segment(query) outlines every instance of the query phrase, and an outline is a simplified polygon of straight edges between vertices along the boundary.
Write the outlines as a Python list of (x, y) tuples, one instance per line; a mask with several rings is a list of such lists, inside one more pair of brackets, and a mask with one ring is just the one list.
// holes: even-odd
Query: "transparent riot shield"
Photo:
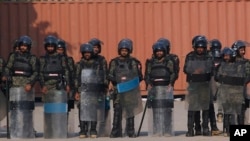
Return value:
[(6, 97), (0, 89), (0, 134), (6, 134), (7, 130), (6, 127), (3, 127), (7, 124), (5, 123), (3, 123), (3, 119), (6, 117), (7, 113), (7, 105), (6, 101), (7, 103), (7, 99)]
[(99, 122), (98, 121), (97, 128), (99, 130), (97, 130), (99, 138), (100, 137), (109, 137), (111, 132), (111, 118), (110, 103), (110, 98), (108, 95), (105, 99), (105, 105), (104, 120)]
[(10, 138), (35, 138), (34, 126), (33, 117), (33, 111), (35, 107), (34, 104), (34, 90), (31, 90), (33, 91), (27, 93), (24, 89), (23, 87), (11, 87), (9, 93), (9, 102), (10, 100), (9, 107), (10, 110), (9, 115), (9, 126)]
[(47, 94), (44, 97), (44, 138), (48, 139), (59, 138), (67, 138), (68, 125), (68, 120), (67, 111), (68, 113), (67, 104), (67, 95), (66, 91), (62, 90), (58, 90), (52, 89), (53, 90), (49, 90)]
[(173, 88), (170, 86), (154, 86), (149, 92), (148, 105), (147, 109), (148, 115), (148, 135), (151, 136), (172, 136), (174, 135), (173, 118), (174, 120), (173, 115), (174, 115), (173, 111), (174, 103), (173, 92)]

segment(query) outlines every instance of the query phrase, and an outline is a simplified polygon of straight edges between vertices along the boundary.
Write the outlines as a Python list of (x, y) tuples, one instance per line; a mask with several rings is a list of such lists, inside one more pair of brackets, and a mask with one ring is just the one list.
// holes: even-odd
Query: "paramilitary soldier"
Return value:
[(68, 113), (67, 106), (67, 99), (68, 95), (66, 95), (70, 92), (69, 79), (69, 72), (66, 58), (56, 52), (57, 42), (57, 38), (49, 34), (44, 40), (44, 47), (46, 51), (45, 55), (40, 57), (40, 82), (42, 89), (44, 105), (44, 138), (67, 138), (67, 121), (67, 111)]
[(129, 137), (136, 137), (135, 133), (134, 122), (134, 117), (142, 111), (142, 102), (140, 93), (139, 84), (142, 81), (143, 77), (141, 69), (141, 65), (140, 61), (130, 55), (132, 53), (133, 45), (131, 39), (125, 38), (119, 42), (118, 47), (118, 52), (119, 56), (112, 59), (109, 65), (108, 78), (111, 82), (113, 86), (115, 92), (113, 96), (113, 105), (114, 109), (113, 124), (112, 130), (110, 136), (111, 138), (122, 137), (122, 117), (126, 118), (126, 132)]
[(9, 121), (9, 129), (11, 138), (35, 138), (35, 133), (33, 127), (33, 111), (35, 107), (34, 105), (35, 95), (33, 87), (37, 79), (39, 70), (38, 61), (37, 57), (36, 57), (30, 53), (32, 42), (31, 38), (28, 36), (21, 36), (18, 42), (19, 52), (15, 52), (10, 54), (3, 76), (3, 81), (11, 80), (11, 86), (9, 92), (9, 108), (10, 112)]
[[(5, 117), (7, 113), (7, 110), (6, 105), (7, 107), (6, 100), (6, 82), (4, 82), (2, 81), (2, 77), (4, 69), (4, 68), (6, 64), (5, 60), (1, 57), (0, 58), (0, 79), (1, 77), (0, 82), (0, 126), (1, 126), (1, 122)], [(0, 127), (0, 131), (1, 129), (2, 127)]]
[(148, 110), (149, 122), (147, 123), (152, 123), (148, 125), (149, 129), (149, 135), (158, 136), (169, 136), (174, 135), (173, 128), (173, 116), (172, 109), (174, 105), (173, 102), (174, 101), (173, 90), (172, 84), (173, 84), (175, 80), (174, 65), (173, 61), (169, 59), (167, 59), (166, 54), (166, 50), (163, 43), (161, 42), (157, 42), (153, 44), (153, 51), (154, 57), (146, 61), (146, 63), (145, 80), (149, 87), (147, 106), (148, 104)]
[[(235, 41), (231, 47), (234, 51), (235, 49), (236, 55), (236, 61), (240, 62), (246, 65), (246, 72), (247, 74), (250, 70), (249, 69), (250, 60), (246, 58), (245, 57), (247, 43), (246, 42), (241, 40), (236, 40), (238, 41)], [(240, 114), (237, 116), (238, 124), (242, 125), (247, 124), (249, 123), (250, 119), (249, 114), (246, 113), (250, 111), (246, 111), (248, 110), (247, 109), (249, 110), (249, 97), (248, 99), (244, 90), (244, 97), (245, 95), (244, 99), (246, 100), (243, 101), (241, 114)], [(245, 80), (248, 82), (250, 81), (250, 80)]]
[(94, 59), (102, 64), (105, 77), (105, 86), (104, 93), (106, 94), (105, 101), (105, 114), (104, 121), (102, 122), (98, 122), (97, 128), (98, 127), (99, 127), (97, 131), (98, 131), (98, 136), (101, 137), (108, 137), (110, 133), (111, 129), (111, 123), (110, 106), (110, 94), (106, 91), (108, 91), (108, 85), (109, 83), (107, 79), (106, 78), (108, 68), (107, 67), (107, 61), (105, 57), (101, 55), (100, 54), (102, 50), (102, 47), (103, 43), (100, 39), (96, 38), (91, 38), (88, 43), (92, 44), (93, 46), (94, 51), (93, 58)]
[[(213, 70), (213, 61), (212, 56), (208, 55), (207, 50), (206, 52), (207, 44), (207, 40), (205, 36), (198, 36), (194, 37), (192, 42), (194, 51), (192, 51), (186, 55), (184, 67), (184, 72), (187, 76), (186, 80), (188, 84), (188, 88), (187, 89), (188, 93), (186, 96), (186, 98), (188, 106), (188, 119), (187, 123), (188, 127), (188, 131), (186, 134), (187, 138), (188, 137), (196, 135), (194, 134), (195, 114), (200, 111), (202, 111), (202, 134), (204, 136), (210, 136), (210, 133), (208, 125), (209, 111), (209, 106), (211, 98), (210, 97), (210, 89), (209, 84), (212, 76)], [(201, 132), (201, 131), (197, 130), (196, 132)]]
[[(213, 135), (218, 135), (222, 133), (218, 128), (216, 123), (216, 119), (214, 105), (214, 97), (216, 97), (216, 95), (218, 87), (219, 84), (214, 80), (214, 76), (212, 76), (211, 81), (211, 87), (210, 85), (211, 91), (210, 90), (211, 98), (209, 109), (209, 117), (210, 121), (211, 133)], [(219, 65), (222, 59), (221, 58), (221, 53), (220, 55), (222, 44), (221, 46), (221, 42), (217, 39), (214, 39), (210, 41), (210, 49), (207, 53), (213, 57), (214, 67), (215, 70), (218, 65)], [(199, 110), (195, 115), (195, 128), (196, 132), (195, 135), (201, 135), (200, 115), (200, 114)], [(221, 121), (223, 117), (222, 110), (221, 106), (217, 106), (219, 107), (218, 110), (219, 113), (217, 114), (219, 118), (218, 121)], [(198, 35), (197, 38), (199, 37)]]
[(88, 135), (88, 122), (90, 122), (90, 132), (89, 134), (91, 138), (96, 138), (98, 134), (97, 133), (96, 127), (97, 125), (97, 121), (103, 121), (104, 119), (105, 101), (105, 93), (104, 93), (106, 88), (105, 83), (105, 73), (103, 69), (104, 68), (104, 64), (93, 58), (94, 51), (92, 45), (88, 43), (87, 43), (80, 45), (80, 51), (82, 54), (82, 58), (76, 65), (76, 71), (75, 84), (77, 92), (75, 96), (76, 100), (80, 100), (79, 110), (80, 118), (80, 138), (86, 138)]
[[(230, 135), (229, 126), (234, 124), (235, 119), (235, 115), (240, 115), (242, 111), (242, 104), (244, 100), (243, 91), (243, 89), (245, 81), (246, 76), (250, 76), (246, 72), (246, 70), (245, 63), (238, 61), (236, 61), (236, 54), (234, 50), (228, 47), (226, 47), (222, 50), (222, 54), (223, 60), (216, 71), (215, 80), (219, 82), (220, 86), (218, 90), (218, 103), (222, 106), (224, 114), (223, 123), (223, 128), (224, 136), (228, 136)], [(239, 123), (237, 124), (243, 124), (240, 122), (245, 122), (243, 121), (238, 121)]]

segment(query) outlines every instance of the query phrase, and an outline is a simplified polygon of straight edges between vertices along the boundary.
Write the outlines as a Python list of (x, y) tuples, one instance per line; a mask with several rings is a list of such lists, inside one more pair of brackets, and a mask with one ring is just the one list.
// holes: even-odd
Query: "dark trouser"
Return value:
[(209, 113), (210, 125), (212, 131), (218, 131), (219, 130), (216, 123), (216, 119), (214, 105), (213, 103), (210, 103), (209, 109)]
[(194, 120), (196, 111), (188, 111), (188, 115), (187, 122), (188, 132), (186, 134), (187, 137), (191, 137), (194, 136), (194, 128), (193, 130), (194, 126)]
[(237, 115), (237, 119), (238, 125), (244, 125), (245, 117), (245, 113), (247, 108), (246, 104), (242, 104), (241, 113)]
[(121, 104), (114, 104), (114, 110), (113, 125), (112, 130), (110, 136), (111, 138), (122, 137), (122, 109), (120, 105)]

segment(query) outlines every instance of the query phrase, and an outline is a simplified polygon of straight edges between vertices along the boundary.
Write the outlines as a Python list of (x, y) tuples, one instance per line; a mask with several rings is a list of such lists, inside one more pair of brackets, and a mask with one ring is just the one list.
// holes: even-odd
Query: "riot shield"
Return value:
[(2, 121), (5, 117), (7, 113), (7, 107), (6, 109), (7, 104), (6, 101), (7, 103), (7, 98), (6, 97), (0, 89), (0, 121)]
[(48, 139), (59, 138), (67, 138), (67, 132), (68, 128), (67, 121), (68, 118), (67, 113), (68, 112), (67, 107), (67, 95), (66, 91), (62, 90), (51, 89), (53, 90), (49, 90), (47, 94), (44, 97), (44, 138)]
[(208, 110), (211, 98), (210, 91), (210, 86), (209, 82), (195, 82), (193, 83), (189, 83), (188, 85), (187, 92), (185, 100), (186, 104), (186, 109), (192, 111)]
[(148, 135), (151, 136), (172, 136), (174, 135), (173, 118), (174, 113), (173, 112), (174, 101), (173, 92), (173, 88), (170, 86), (155, 86), (153, 87), (152, 87), (149, 93), (148, 105), (147, 109), (148, 113)]
[(27, 93), (24, 89), (23, 87), (11, 87), (9, 93), (9, 102), (10, 100), (9, 109), (10, 109), (9, 116), (9, 126), (10, 138), (35, 138), (34, 126), (33, 119), (33, 111), (35, 107), (34, 104), (34, 89)]
[[(81, 83), (80, 104), (80, 120), (83, 121), (104, 121), (105, 105), (105, 91), (103, 83), (104, 82), (102, 76), (96, 74), (97, 72), (96, 70), (90, 69), (82, 69), (81, 76)], [(99, 71), (98, 73), (101, 74), (103, 74)]]
[(97, 130), (99, 138), (100, 137), (109, 137), (111, 132), (111, 119), (110, 104), (110, 98), (107, 96), (105, 99), (105, 110), (104, 117), (104, 121), (102, 121), (98, 122), (97, 127), (98, 130)]
[(242, 103), (244, 99), (243, 94), (243, 86), (236, 86), (224, 84), (221, 84), (218, 90), (218, 94), (217, 98), (218, 104), (222, 106), (224, 114), (240, 114), (241, 112)]

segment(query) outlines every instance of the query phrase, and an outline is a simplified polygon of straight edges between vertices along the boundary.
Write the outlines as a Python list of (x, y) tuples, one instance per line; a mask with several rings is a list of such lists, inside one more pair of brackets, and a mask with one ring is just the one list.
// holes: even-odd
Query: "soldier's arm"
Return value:
[(134, 58), (132, 59), (135, 61), (138, 72), (137, 71), (139, 78), (140, 83), (143, 79), (142, 68), (142, 67), (141, 63), (138, 59)]
[(39, 78), (40, 86), (43, 87), (45, 83), (43, 71), (43, 69), (45, 65), (45, 58), (44, 57), (40, 57), (39, 62), (39, 77), (38, 75)]
[(74, 79), (74, 83), (75, 89), (78, 93), (80, 91), (78, 91), (81, 84), (80, 79), (81, 81), (80, 77), (81, 79), (81, 72), (80, 63), (78, 63), (80, 62), (76, 63), (75, 68), (75, 75), (73, 81)]
[(107, 78), (108, 68), (107, 62), (105, 58), (101, 61), (103, 61), (102, 64), (103, 64), (104, 76), (104, 83), (108, 89), (108, 86), (109, 82)]
[(113, 60), (111, 60), (109, 66), (107, 78), (110, 82), (111, 81), (112, 84), (115, 85), (117, 84), (114, 73), (115, 69), (115, 61)]
[(12, 55), (11, 53), (9, 57), (6, 65), (3, 72), (3, 76), (8, 77), (11, 75), (11, 69), (12, 69), (15, 57), (15, 55), (13, 52)]
[(151, 71), (151, 64), (149, 59), (147, 59), (145, 65), (145, 71), (144, 78), (146, 85), (146, 90), (147, 88), (150, 83), (150, 76), (149, 75)]
[(169, 67), (170, 75), (170, 83), (173, 85), (176, 79), (176, 76), (174, 68), (174, 64), (172, 60), (169, 60), (167, 64), (168, 69)]
[(248, 60), (245, 64), (246, 80), (246, 83), (249, 83), (250, 81), (250, 60)]
[(30, 63), (31, 61), (32, 71), (33, 73), (32, 74), (28, 79), (28, 84), (31, 84), (33, 86), (36, 81), (39, 74), (38, 75), (39, 71), (39, 66), (37, 57), (33, 56), (32, 55), (31, 59)]
[(67, 57), (62, 57), (62, 65), (64, 72), (64, 78), (67, 84), (68, 85), (70, 81), (69, 80), (70, 76), (69, 78), (69, 69), (68, 64), (66, 58)]

